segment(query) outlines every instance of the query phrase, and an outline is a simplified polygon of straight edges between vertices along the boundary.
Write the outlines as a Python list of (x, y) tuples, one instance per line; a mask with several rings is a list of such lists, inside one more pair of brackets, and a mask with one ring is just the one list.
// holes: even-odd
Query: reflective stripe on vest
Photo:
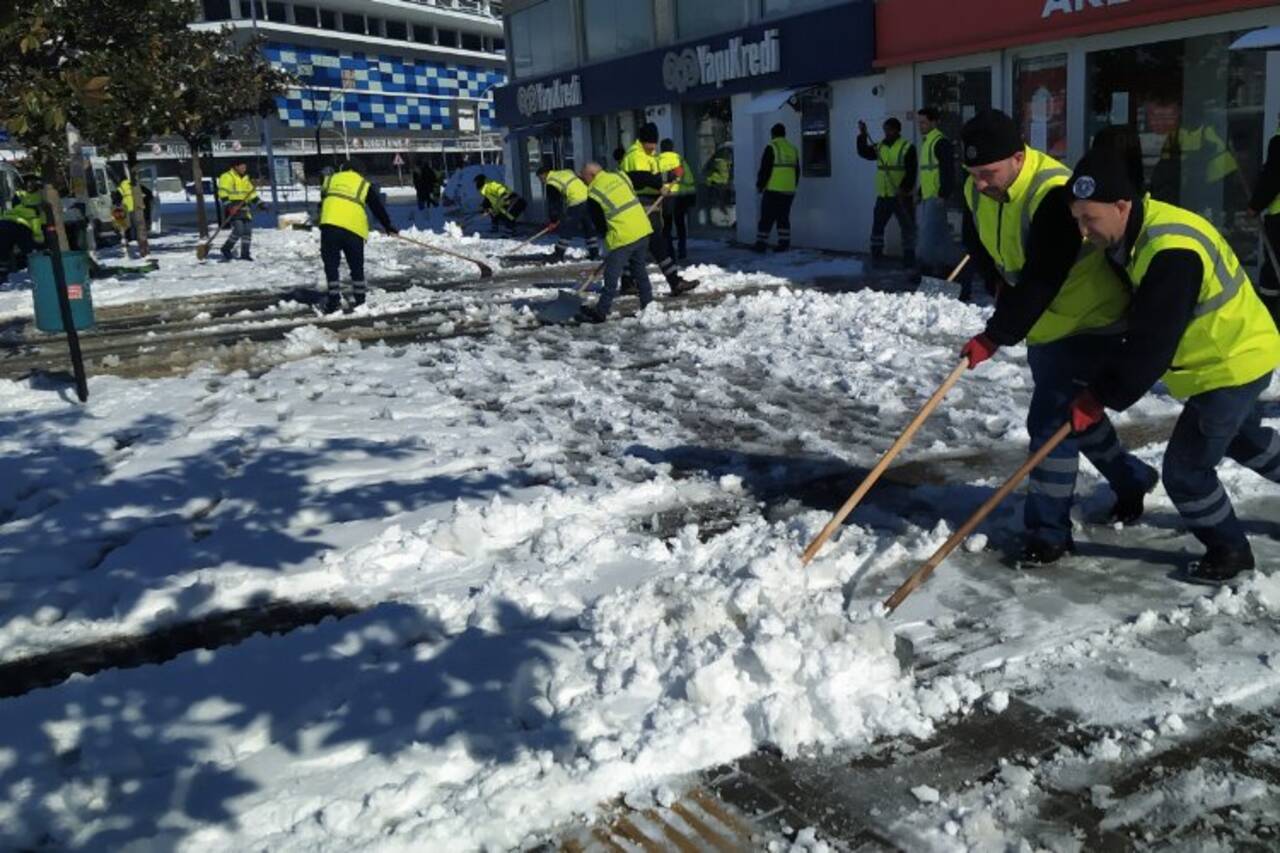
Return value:
[[(1264, 215), (1280, 215), (1280, 192), (1277, 192), (1270, 204), (1264, 211)], [(1280, 140), (1280, 127), (1278, 127), (1274, 137)]]
[[(619, 168), (619, 172), (648, 172), (656, 175), (661, 172), (657, 157), (645, 151), (641, 142), (637, 139), (627, 151)], [(634, 191), (639, 195), (656, 196), (660, 193), (659, 189), (643, 187)]]
[(499, 181), (487, 180), (480, 190), (482, 196), (489, 201), (491, 209), (495, 215), (507, 216), (507, 202), (512, 191)]
[(1174, 397), (1184, 398), (1226, 387), (1233, 387), (1251, 382), (1280, 366), (1280, 335), (1268, 311), (1248, 282), (1247, 274), (1228, 243), (1211, 224), (1193, 212), (1147, 198), (1144, 202), (1144, 225), (1135, 243), (1127, 269), (1135, 287), (1141, 287), (1153, 260), (1160, 251), (1179, 249), (1196, 252), (1203, 269), (1199, 298), (1191, 320), (1183, 334), (1171, 364), (1163, 379)]
[(130, 179), (127, 178), (119, 184), (117, 188), (121, 195), (123, 208), (128, 213), (132, 213), (135, 208), (135, 204), (132, 191), (132, 185)]
[(364, 206), (370, 186), (368, 181), (358, 173), (349, 170), (330, 175), (322, 185), (321, 224), (335, 225), (350, 231), (363, 238), (367, 238), (369, 232), (368, 221)]
[(36, 242), (41, 242), (43, 238), (43, 231), (44, 219), (40, 209), (41, 199), (39, 193), (24, 191), (18, 194), (13, 208), (0, 214), (0, 220), (13, 221), (27, 228), (31, 231)]
[(882, 142), (877, 147), (877, 165), (876, 184), (878, 197), (889, 198), (896, 196), (905, 176), (905, 159), (907, 151), (912, 148), (911, 143), (901, 137), (891, 145)]
[(919, 183), (922, 199), (929, 199), (939, 196), (941, 186), (940, 167), (936, 153), (936, 146), (945, 137), (938, 129), (934, 128), (925, 137), (921, 146), (921, 153), (919, 165)]
[(599, 204), (605, 216), (607, 227), (605, 239), (606, 249), (610, 251), (621, 246), (629, 245), (653, 233), (649, 218), (629, 179), (623, 174), (602, 171), (596, 175), (589, 188), (589, 197)]
[[(980, 240), (1003, 277), (1012, 286), (1018, 286), (1025, 263), (1025, 250), (1033, 218), (1045, 196), (1055, 187), (1065, 185), (1071, 173), (1059, 162), (1037, 150), (1025, 146), (1023, 169), (1008, 191), (1009, 201), (1001, 202), (981, 194), (971, 178), (967, 180), (965, 194)], [(1080, 252), (1058, 294), (1027, 335), (1027, 343), (1034, 346), (1077, 334), (1108, 334), (1122, 331), (1130, 294), (1102, 253), (1081, 241)]]
[(554, 188), (561, 194), (566, 207), (574, 207), (587, 201), (588, 195), (587, 185), (573, 172), (567, 169), (548, 172), (546, 182), (548, 186)]

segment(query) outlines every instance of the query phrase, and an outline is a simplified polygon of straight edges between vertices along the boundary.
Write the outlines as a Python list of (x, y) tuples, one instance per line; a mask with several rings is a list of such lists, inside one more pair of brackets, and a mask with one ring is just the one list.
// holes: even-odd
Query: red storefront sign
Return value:
[(1275, 5), (1277, 0), (879, 0), (876, 5), (876, 66), (885, 67), (1168, 22)]

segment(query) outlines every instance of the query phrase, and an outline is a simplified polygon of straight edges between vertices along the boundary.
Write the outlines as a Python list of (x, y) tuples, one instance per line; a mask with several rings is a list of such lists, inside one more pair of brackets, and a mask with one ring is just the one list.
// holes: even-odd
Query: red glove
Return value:
[(1071, 422), (1075, 433), (1084, 433), (1102, 420), (1105, 415), (1105, 408), (1092, 392), (1086, 389), (1078, 394), (1072, 403), (1070, 410)]
[(962, 349), (960, 355), (968, 359), (970, 369), (991, 358), (1000, 346), (984, 334), (979, 334), (968, 341)]
[(678, 166), (673, 170), (672, 170), (677, 178), (682, 178), (685, 170), (683, 166)]

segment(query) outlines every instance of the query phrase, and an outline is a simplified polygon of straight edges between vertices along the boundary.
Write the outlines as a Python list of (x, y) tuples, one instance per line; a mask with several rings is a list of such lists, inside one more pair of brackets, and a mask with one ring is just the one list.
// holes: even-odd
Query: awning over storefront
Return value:
[(750, 114), (761, 114), (774, 112), (781, 108), (793, 96), (805, 90), (806, 87), (791, 88), (771, 91), (754, 96), (743, 111)]
[(497, 123), (512, 130), (553, 118), (599, 114), (672, 102), (699, 102), (745, 92), (786, 91), (788, 98), (795, 87), (855, 77), (873, 72), (875, 3), (870, 0), (853, 0), (813, 11), (768, 21), (743, 29), (537, 78), (519, 80), (494, 90)]
[(1241, 37), (1231, 44), (1231, 50), (1280, 50), (1280, 26), (1272, 26), (1253, 31)]

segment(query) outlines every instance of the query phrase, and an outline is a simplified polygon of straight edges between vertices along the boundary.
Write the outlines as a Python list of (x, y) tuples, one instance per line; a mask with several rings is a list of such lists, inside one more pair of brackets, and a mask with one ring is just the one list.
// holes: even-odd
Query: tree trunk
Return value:
[(130, 180), (133, 200), (133, 211), (130, 218), (134, 229), (140, 256), (144, 258), (149, 255), (149, 245), (144, 201), (139, 177), (137, 172), (138, 160), (136, 151), (132, 147), (127, 154), (127, 163)]
[(192, 153), (192, 174), (195, 187), (196, 203), (197, 228), (201, 238), (208, 238), (208, 221), (206, 212), (203, 185), (203, 174), (200, 156), (200, 149), (197, 141), (188, 139), (187, 143)]

